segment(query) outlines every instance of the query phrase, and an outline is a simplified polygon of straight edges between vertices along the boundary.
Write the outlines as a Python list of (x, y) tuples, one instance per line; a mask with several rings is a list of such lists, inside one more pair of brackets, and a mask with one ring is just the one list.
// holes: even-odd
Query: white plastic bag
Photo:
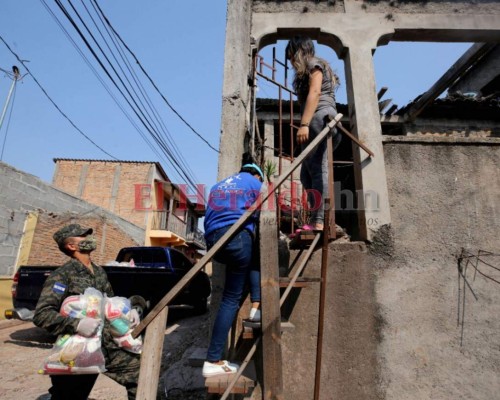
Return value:
[(99, 319), (102, 321), (95, 335), (89, 338), (76, 334), (72, 335), (66, 334), (58, 336), (51, 353), (45, 360), (39, 373), (52, 375), (61, 374), (93, 374), (106, 371), (105, 366), (105, 360), (101, 348), (101, 341), (104, 318), (103, 308), (104, 300), (101, 292), (93, 288), (87, 288), (83, 295), (71, 296), (65, 299), (61, 307), (60, 313), (65, 316), (76, 318), (82, 318), (86, 317)]
[(139, 337), (134, 339), (131, 334), (132, 330), (131, 325), (131, 305), (129, 299), (116, 296), (117, 297), (105, 297), (105, 317), (110, 323), (111, 332), (114, 341), (117, 345), (125, 350), (139, 355), (142, 351), (142, 339)]

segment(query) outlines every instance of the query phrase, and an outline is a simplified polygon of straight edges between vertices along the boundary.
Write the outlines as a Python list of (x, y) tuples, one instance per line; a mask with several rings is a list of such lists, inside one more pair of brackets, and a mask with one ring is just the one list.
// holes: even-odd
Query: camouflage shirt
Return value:
[(64, 300), (69, 296), (83, 294), (86, 288), (93, 287), (109, 297), (113, 297), (113, 292), (104, 269), (92, 263), (94, 273), (92, 275), (91, 271), (75, 258), (71, 260), (51, 273), (45, 282), (41, 295), (37, 304), (33, 320), (34, 324), (45, 329), (54, 335), (58, 335), (63, 333), (74, 334), (80, 320), (78, 318), (66, 317), (60, 314), (60, 308)]

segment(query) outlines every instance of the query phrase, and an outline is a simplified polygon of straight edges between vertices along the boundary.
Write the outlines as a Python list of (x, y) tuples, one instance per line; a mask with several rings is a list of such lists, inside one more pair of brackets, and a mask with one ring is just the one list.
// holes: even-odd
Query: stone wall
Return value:
[(144, 243), (144, 230), (114, 214), (86, 202), (80, 199), (55, 188), (36, 177), (15, 169), (4, 163), (0, 163), (0, 276), (12, 276), (14, 272), (20, 244), (24, 233), (24, 227), (27, 213), (39, 211), (43, 222), (45, 217), (49, 222), (52, 215), (58, 216), (62, 214), (66, 217), (71, 216), (71, 221), (79, 221), (79, 218), (97, 218), (102, 219), (117, 229), (122, 232), (124, 238), (123, 243), (130, 243), (130, 240), (138, 244)]

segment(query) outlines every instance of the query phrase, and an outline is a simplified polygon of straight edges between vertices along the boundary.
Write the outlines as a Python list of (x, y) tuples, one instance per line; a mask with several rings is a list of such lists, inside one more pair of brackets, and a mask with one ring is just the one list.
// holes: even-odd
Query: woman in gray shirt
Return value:
[[(301, 36), (296, 36), (288, 42), (286, 49), (286, 56), (290, 60), (295, 72), (293, 86), (298, 98), (301, 109), (301, 122), (297, 134), (297, 141), (303, 148), (319, 134), (329, 121), (325, 119), (329, 115), (337, 115), (334, 92), (338, 82), (338, 78), (333, 72), (327, 61), (315, 56), (314, 44), (310, 38)], [(328, 167), (327, 144), (324, 140), (304, 161), (301, 169), (300, 180), (307, 195), (309, 210), (311, 211), (309, 225), (304, 226), (303, 229), (323, 230), (324, 222), (324, 210), (323, 195), (328, 189)], [(341, 137), (337, 132), (334, 137), (334, 148), (338, 147)]]

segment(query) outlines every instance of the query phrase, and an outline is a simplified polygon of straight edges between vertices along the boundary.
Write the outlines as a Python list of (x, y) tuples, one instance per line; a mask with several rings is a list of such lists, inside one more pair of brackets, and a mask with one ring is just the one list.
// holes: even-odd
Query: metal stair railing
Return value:
[[(321, 237), (321, 233), (317, 233), (311, 244), (308, 249), (292, 278), (288, 284), (284, 292), (280, 298), (280, 307), (284, 304), (293, 286), (303, 271), (308, 262), (311, 257), (314, 250)], [(228, 397), (239, 378), (245, 370), (254, 354), (260, 342), (261, 336), (259, 336), (255, 341), (247, 354), (241, 364), (239, 370), (230, 378), (232, 378), (227, 387), (220, 400), (224, 400)]]
[[(325, 127), (309, 144), (304, 150), (282, 174), (275, 180), (271, 191), (268, 190), (268, 185), (264, 185), (257, 200), (226, 233), (184, 276), (156, 305), (133, 331), (131, 336), (136, 337), (150, 324), (155, 321), (154, 328), (155, 332), (159, 329), (164, 328), (168, 313), (168, 305), (185, 287), (194, 277), (233, 236), (239, 231), (252, 215), (269, 198), (302, 163), (307, 156), (326, 138), (331, 135), (331, 131), (340, 121), (343, 115), (339, 113)], [(149, 353), (154, 352), (161, 355), (163, 346), (163, 338), (156, 333), (146, 334), (143, 352), (141, 358), (141, 364), (137, 395), (137, 400), (149, 400), (155, 396), (159, 378), (160, 363)], [(153, 339), (156, 343), (146, 343)]]

